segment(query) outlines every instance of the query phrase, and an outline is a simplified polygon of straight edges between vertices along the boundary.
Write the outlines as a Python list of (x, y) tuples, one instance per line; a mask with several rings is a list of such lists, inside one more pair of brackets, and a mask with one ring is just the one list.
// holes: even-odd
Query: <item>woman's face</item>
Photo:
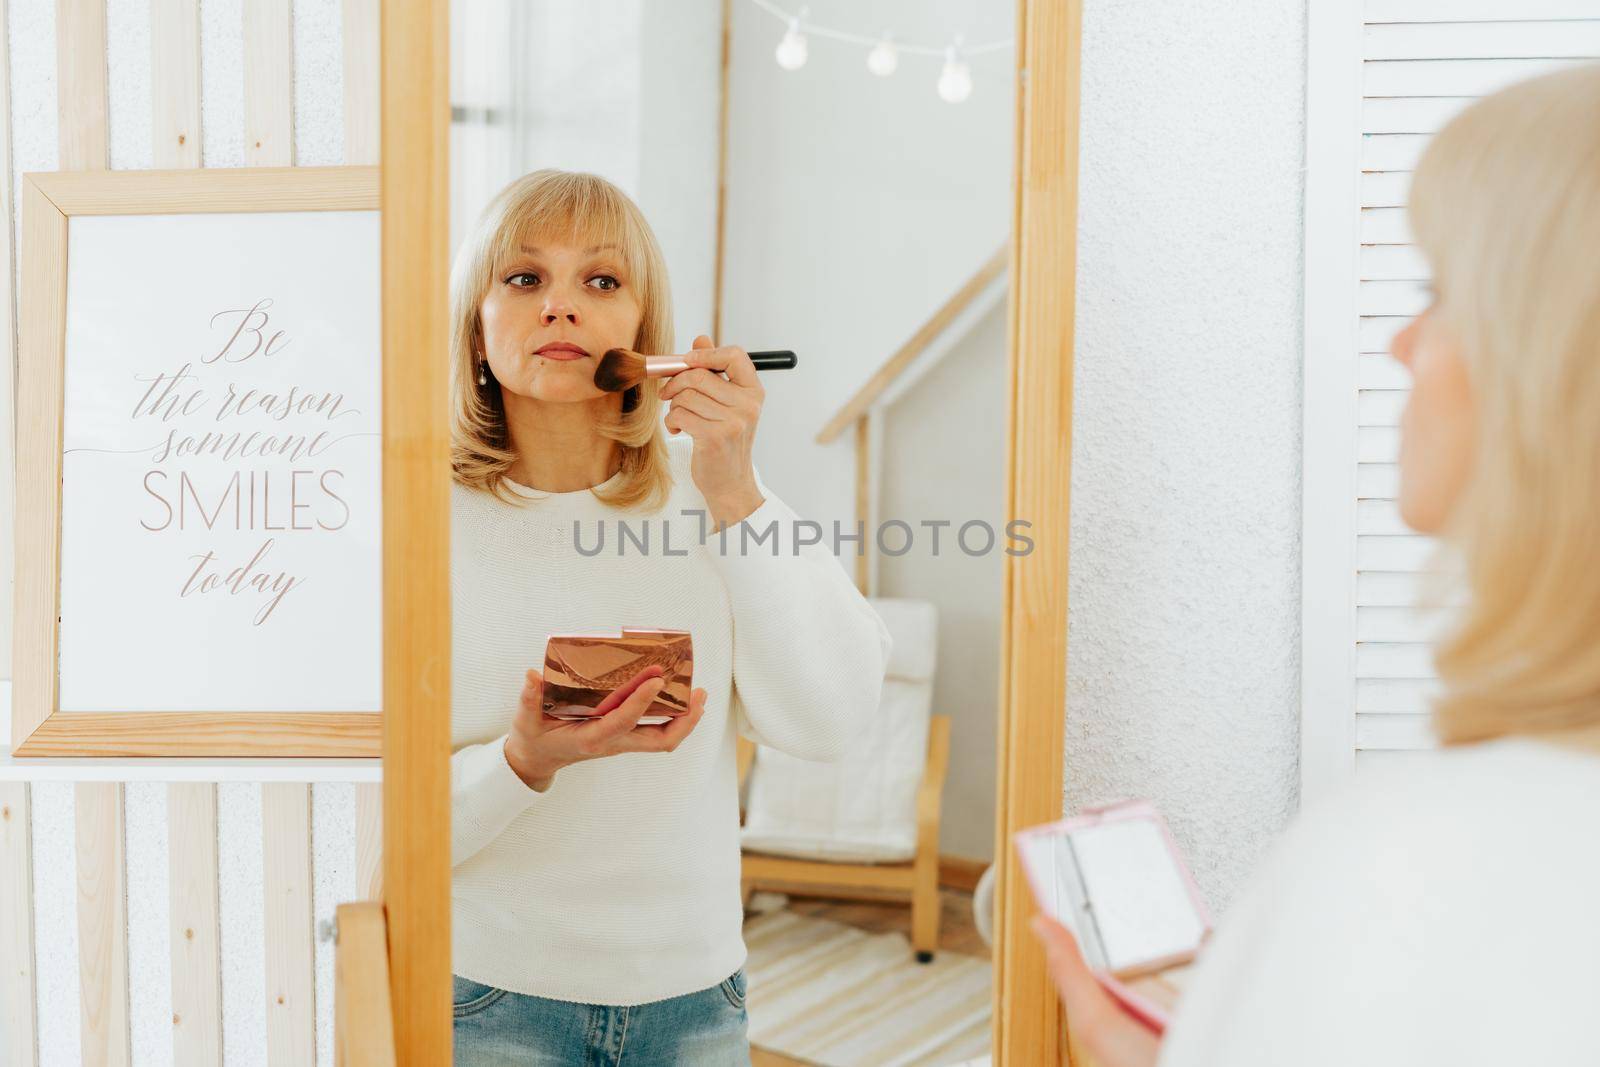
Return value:
[(1436, 301), (1395, 336), (1390, 351), (1412, 374), (1412, 389), (1401, 423), (1399, 511), (1404, 522), (1421, 533), (1436, 534), (1442, 530), (1469, 476), (1474, 444), (1474, 411), (1470, 381), (1459, 337)]
[(526, 246), (494, 274), (479, 311), (489, 367), (506, 392), (544, 401), (567, 402), (592, 400), (606, 395), (592, 382), (599, 360), (609, 348), (634, 346), (642, 319), (642, 310), (620, 249), (614, 245), (565, 244), (545, 238), (535, 246)]

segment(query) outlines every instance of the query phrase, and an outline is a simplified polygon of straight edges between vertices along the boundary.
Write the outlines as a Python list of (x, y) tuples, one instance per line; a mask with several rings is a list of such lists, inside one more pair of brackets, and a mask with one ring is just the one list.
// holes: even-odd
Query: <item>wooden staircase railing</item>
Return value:
[(983, 266), (962, 285), (856, 392), (825, 425), (816, 438), (818, 444), (829, 445), (853, 424), (855, 428), (856, 462), (856, 513), (867, 526), (866, 541), (856, 559), (856, 583), (864, 595), (872, 595), (871, 550), (873, 539), (870, 518), (872, 503), (871, 457), (873, 416), (876, 410), (891, 399), (890, 391), (951, 326), (965, 312), (1006, 273), (1010, 262), (1010, 244), (1002, 244)]

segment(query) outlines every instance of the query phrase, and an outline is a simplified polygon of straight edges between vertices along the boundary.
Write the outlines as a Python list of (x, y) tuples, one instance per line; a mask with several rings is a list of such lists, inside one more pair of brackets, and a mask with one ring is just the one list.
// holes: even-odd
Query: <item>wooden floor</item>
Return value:
[[(897, 931), (909, 936), (910, 910), (906, 904), (847, 901), (791, 896), (786, 909), (801, 915), (827, 919), (853, 926), (870, 933)], [(987, 959), (991, 952), (978, 933), (973, 918), (971, 893), (950, 889), (941, 889), (940, 950)], [(752, 1067), (807, 1067), (806, 1062), (752, 1047)]]

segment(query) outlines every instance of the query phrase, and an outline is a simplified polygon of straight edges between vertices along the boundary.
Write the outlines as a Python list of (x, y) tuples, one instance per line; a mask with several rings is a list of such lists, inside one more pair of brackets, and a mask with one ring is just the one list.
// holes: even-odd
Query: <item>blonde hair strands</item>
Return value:
[[(668, 273), (655, 236), (637, 206), (613, 183), (592, 174), (547, 169), (529, 173), (506, 186), (484, 209), (456, 255), (450, 277), (451, 440), (453, 477), (462, 485), (490, 492), (509, 503), (523, 505), (529, 501), (503, 484), (518, 455), (511, 449), (500, 385), (491, 375), (487, 385), (477, 385), (477, 359), (484, 343), (479, 309), (491, 285), (524, 243), (553, 240), (592, 245), (615, 244), (621, 249), (628, 282), (637, 292), (643, 316), (631, 348), (650, 354), (673, 350), (673, 323)], [(620, 444), (623, 460), (617, 485), (593, 494), (607, 504), (620, 509), (660, 507), (673, 483), (661, 423), (660, 379), (649, 379), (624, 394), (618, 415), (600, 426), (600, 433)]]
[(1434, 723), (1442, 742), (1459, 744), (1509, 734), (1589, 733), (1600, 724), (1600, 357), (1600, 65), (1589, 64), (1515, 85), (1469, 106), (1436, 136), (1417, 167), (1409, 212), (1416, 239), (1434, 271), (1442, 313), (1461, 338), (1473, 390), (1478, 445), (1467, 487), (1453, 509), (1443, 537), (1465, 579), (1468, 602), (1435, 654), (1444, 691), (1435, 708)]

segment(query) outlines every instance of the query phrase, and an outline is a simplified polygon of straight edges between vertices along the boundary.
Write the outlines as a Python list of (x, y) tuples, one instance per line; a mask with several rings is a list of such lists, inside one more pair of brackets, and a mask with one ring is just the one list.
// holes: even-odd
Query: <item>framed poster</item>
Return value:
[(381, 319), (378, 169), (338, 167), (28, 174), (23, 181), (23, 294), (19, 353), (13, 747), (17, 755), (378, 756), (382, 683)]

